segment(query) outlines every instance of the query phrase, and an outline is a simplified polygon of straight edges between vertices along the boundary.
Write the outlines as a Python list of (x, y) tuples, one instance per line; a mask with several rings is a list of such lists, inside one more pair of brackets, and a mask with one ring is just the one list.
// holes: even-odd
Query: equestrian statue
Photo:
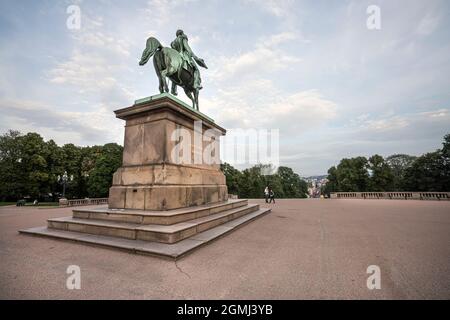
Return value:
[(193, 52), (188, 43), (188, 37), (184, 34), (183, 30), (176, 31), (176, 38), (171, 44), (171, 48), (167, 47), (163, 47), (161, 43), (154, 37), (149, 37), (146, 43), (146, 47), (143, 52), (139, 65), (145, 65), (152, 56), (155, 70), (159, 80), (159, 89), (160, 93), (169, 92), (169, 90), (166, 78), (167, 76), (172, 82), (171, 93), (177, 96), (177, 85), (183, 88), (185, 93), (191, 101), (194, 109), (199, 110), (199, 105), (198, 100), (199, 92), (202, 88), (200, 74), (198, 66), (208, 69), (203, 59), (197, 57)]

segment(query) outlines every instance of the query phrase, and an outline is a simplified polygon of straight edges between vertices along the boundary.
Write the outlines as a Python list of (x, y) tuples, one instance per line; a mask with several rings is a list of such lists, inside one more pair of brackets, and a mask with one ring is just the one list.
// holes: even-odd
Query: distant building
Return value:
[(322, 186), (323, 187), (328, 181), (326, 174), (321, 176), (313, 176), (305, 178), (304, 179), (308, 184), (308, 194), (310, 198), (320, 198)]

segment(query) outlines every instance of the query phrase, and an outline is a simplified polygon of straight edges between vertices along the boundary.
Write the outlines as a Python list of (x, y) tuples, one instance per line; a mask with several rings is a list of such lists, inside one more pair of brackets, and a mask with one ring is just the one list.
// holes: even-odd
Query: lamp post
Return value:
[(62, 197), (59, 202), (60, 202), (60, 205), (67, 205), (67, 200), (65, 197), (66, 186), (67, 186), (69, 182), (73, 181), (73, 175), (68, 176), (67, 171), (64, 171), (64, 173), (62, 176), (58, 175), (57, 177), (57, 181), (63, 186), (63, 192)]

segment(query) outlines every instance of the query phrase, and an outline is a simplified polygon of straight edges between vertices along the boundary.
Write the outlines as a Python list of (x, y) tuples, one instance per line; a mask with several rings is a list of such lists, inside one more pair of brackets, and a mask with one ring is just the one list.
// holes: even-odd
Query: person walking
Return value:
[(272, 203), (272, 200), (275, 205), (275, 197), (274, 192), (271, 188), (269, 191), (269, 199), (270, 197), (269, 203)]
[(270, 187), (266, 186), (264, 191), (265, 201), (267, 203), (268, 203), (269, 197), (269, 188)]

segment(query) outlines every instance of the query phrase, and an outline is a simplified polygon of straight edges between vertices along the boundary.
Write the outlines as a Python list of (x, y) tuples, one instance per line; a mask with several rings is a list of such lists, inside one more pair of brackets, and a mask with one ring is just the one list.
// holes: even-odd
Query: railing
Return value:
[(94, 198), (90, 199), (79, 199), (67, 200), (67, 206), (78, 206), (95, 205), (108, 204), (108, 198)]
[(330, 198), (335, 199), (391, 199), (414, 200), (450, 200), (450, 192), (335, 192), (330, 194)]

